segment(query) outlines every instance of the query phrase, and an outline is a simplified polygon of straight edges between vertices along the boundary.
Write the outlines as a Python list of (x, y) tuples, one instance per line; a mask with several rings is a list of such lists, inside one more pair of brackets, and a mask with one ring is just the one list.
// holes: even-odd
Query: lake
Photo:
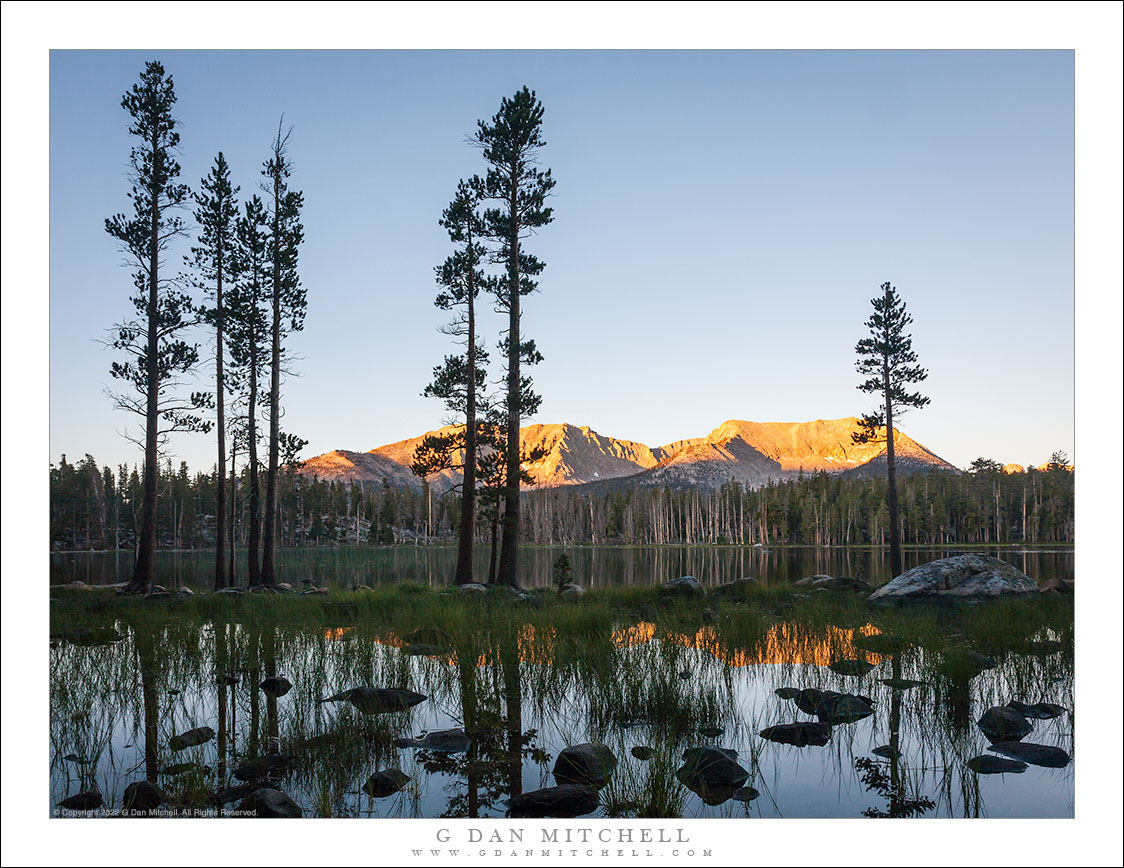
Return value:
[[(680, 575), (693, 575), (708, 586), (751, 575), (766, 584), (787, 583), (818, 573), (864, 579), (871, 584), (880, 584), (891, 578), (887, 550), (873, 547), (797, 548), (716, 546), (587, 546), (553, 547), (529, 546), (521, 549), (522, 586), (543, 587), (551, 585), (551, 566), (560, 553), (569, 554), (577, 583), (596, 588), (614, 586), (650, 586)], [(277, 579), (296, 585), (306, 578), (321, 586), (345, 587), (409, 580), (435, 587), (448, 583), (456, 562), (456, 548), (449, 545), (280, 549), (277, 554)], [(981, 548), (954, 547), (904, 549), (903, 556), (905, 567), (966, 552), (981, 552), (1003, 558), (1038, 580), (1075, 577), (1073, 548), (1033, 549), (1009, 546)], [(107, 585), (131, 579), (132, 552), (54, 552), (50, 554), (50, 582), (57, 585), (79, 580), (88, 584)], [(168, 588), (213, 586), (214, 550), (158, 550), (156, 558), (156, 581)], [(477, 546), (474, 567), (479, 577), (487, 576), (488, 558), (486, 547)], [(244, 563), (238, 563), (240, 582), (246, 582)]]
[[(555, 765), (564, 748), (590, 743), (605, 744), (617, 763), (583, 815), (597, 817), (1070, 817), (1074, 816), (1072, 598), (1048, 598), (948, 609), (900, 610), (869, 607), (861, 596), (761, 590), (742, 602), (669, 602), (653, 591), (619, 590), (571, 604), (546, 591), (532, 596), (542, 605), (513, 605), (507, 590), (477, 598), (387, 587), (321, 597), (259, 596), (117, 601), (107, 591), (66, 591), (52, 608), (49, 811), (75, 793), (97, 790), (108, 807), (120, 807), (127, 785), (146, 778), (162, 787), (174, 804), (205, 811), (242, 805), (247, 779), (280, 787), (308, 817), (503, 817), (519, 795), (566, 781)], [(979, 756), (999, 758), (978, 722), (987, 709), (1014, 701), (1060, 705), (1047, 719), (1029, 719), (1027, 742), (1064, 751), (1061, 767), (1025, 764), (1019, 773), (979, 774), (966, 764)], [(776, 693), (786, 687), (864, 696), (869, 707), (849, 721), (833, 720), (824, 743), (782, 744), (760, 735), (768, 727), (823, 719)], [(736, 787), (699, 783), (683, 753), (699, 746), (730, 750), (744, 776)], [(362, 684), (417, 692), (414, 707), (372, 712), (348, 701), (319, 702)], [(454, 729), (466, 731), (466, 743), (450, 745), (405, 742)], [(274, 696), (258, 686), (268, 676), (284, 676), (292, 687)], [(207, 726), (201, 744), (178, 746), (175, 737)], [(392, 783), (370, 784), (372, 774), (390, 769)], [(905, 690), (883, 679), (911, 679), (920, 683)], [(849, 660), (859, 661), (859, 674), (843, 673)], [(695, 563), (671, 560), (673, 574)]]

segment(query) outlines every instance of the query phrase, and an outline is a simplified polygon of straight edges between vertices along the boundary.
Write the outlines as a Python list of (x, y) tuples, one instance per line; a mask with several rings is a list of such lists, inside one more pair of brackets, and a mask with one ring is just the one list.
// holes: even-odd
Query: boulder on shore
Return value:
[(875, 603), (900, 603), (922, 601), (952, 601), (975, 602), (1006, 596), (1026, 595), (1039, 592), (1035, 581), (1007, 562), (994, 557), (977, 554), (967, 554), (936, 560), (908, 570), (870, 594), (868, 601)]
[(664, 592), (689, 596), (703, 593), (703, 585), (694, 577), (689, 575), (666, 581), (660, 586)]

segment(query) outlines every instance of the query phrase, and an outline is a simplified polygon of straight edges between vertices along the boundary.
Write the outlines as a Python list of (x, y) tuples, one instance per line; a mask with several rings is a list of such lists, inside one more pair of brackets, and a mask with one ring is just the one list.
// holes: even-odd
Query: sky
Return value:
[[(933, 403), (904, 417), (902, 430), (959, 467), (980, 457), (1038, 465), (1059, 448), (1074, 456), (1074, 66), (1070, 51), (605, 51), (468, 52), (460, 51), (84, 51), (50, 53), (50, 454), (140, 464), (142, 455), (120, 432), (140, 433), (140, 420), (114, 410), (105, 394), (115, 353), (100, 344), (108, 327), (130, 314), (131, 274), (103, 227), (105, 218), (127, 208), (128, 118), (119, 101), (150, 59), (159, 59), (175, 79), (184, 181), (195, 186), (222, 149), (244, 194), (252, 193), (281, 115), (292, 128), (293, 186), (305, 194), (300, 274), (309, 294), (306, 329), (292, 338), (296, 373), (283, 384), (284, 426), (310, 441), (303, 458), (337, 448), (364, 450), (432, 430), (449, 418), (439, 401), (421, 397), (433, 366), (455, 347), (438, 329), (449, 315), (435, 308), (433, 270), (452, 249), (437, 221), (461, 178), (487, 170), (467, 137), (524, 83), (545, 106), (543, 164), (555, 175), (554, 221), (527, 244), (546, 264), (538, 293), (524, 301), (523, 329), (546, 358), (532, 373), (544, 400), (533, 422), (567, 422), (653, 446), (707, 434), (725, 420), (798, 421), (856, 415), (875, 409), (875, 399), (858, 391), (854, 349), (880, 283), (894, 282), (913, 316), (913, 346), (930, 373), (921, 390)], [(173, 437), (169, 453), (200, 471), (214, 466), (214, 437), (198, 434)], [(485, 304), (480, 329), (493, 347), (505, 320)], [(179, 272), (187, 241), (168, 260)]]

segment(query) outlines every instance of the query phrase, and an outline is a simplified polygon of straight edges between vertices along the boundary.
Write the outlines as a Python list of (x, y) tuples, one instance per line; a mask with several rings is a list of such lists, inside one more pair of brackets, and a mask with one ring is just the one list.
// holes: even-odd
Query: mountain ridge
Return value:
[[(853, 444), (850, 434), (859, 428), (857, 418), (767, 423), (728, 419), (704, 437), (689, 438), (653, 448), (637, 441), (605, 436), (588, 427), (563, 423), (526, 425), (520, 432), (524, 448), (543, 447), (546, 457), (528, 466), (537, 483), (531, 488), (545, 488), (613, 482), (618, 485), (714, 488), (732, 480), (754, 487), (805, 473), (824, 472), (854, 476), (885, 474), (885, 443)], [(421, 482), (410, 470), (413, 453), (426, 434), (360, 452), (339, 449), (308, 459), (300, 472), (318, 479), (420, 487)], [(896, 455), (901, 472), (961, 472), (935, 453), (898, 430), (895, 434)], [(432, 487), (444, 491), (460, 482), (461, 474), (449, 469), (428, 478)], [(460, 426), (446, 426), (432, 433), (452, 433)]]

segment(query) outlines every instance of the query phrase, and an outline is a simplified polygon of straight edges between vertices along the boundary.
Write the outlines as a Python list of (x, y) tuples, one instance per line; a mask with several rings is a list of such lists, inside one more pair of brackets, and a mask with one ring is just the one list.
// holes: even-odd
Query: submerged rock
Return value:
[(967, 760), (966, 767), (979, 774), (1023, 773), (1028, 767), (1027, 763), (1021, 761), (1001, 758), (989, 755), (981, 755)]
[(815, 688), (804, 688), (798, 692), (794, 699), (798, 708), (806, 714), (815, 715), (820, 703), (826, 699), (832, 698), (836, 698), (843, 695), (835, 691), (827, 690), (822, 690)]
[(995, 706), (984, 712), (977, 722), (980, 729), (989, 740), (994, 743), (1000, 742), (1019, 741), (1032, 731), (1032, 726), (1022, 714), (1011, 708), (1003, 706)]
[(292, 686), (291, 682), (283, 676), (272, 676), (263, 680), (259, 686), (262, 691), (271, 696), (278, 697), (283, 696), (291, 690)]
[(699, 731), (702, 736), (709, 738), (717, 738), (723, 734), (724, 730), (718, 727), (705, 727), (699, 730)]
[(77, 793), (58, 802), (58, 807), (69, 810), (76, 811), (92, 811), (102, 806), (103, 802), (103, 798), (99, 791), (94, 790)]
[(967, 554), (936, 560), (908, 570), (873, 592), (867, 599), (872, 603), (900, 603), (930, 600), (975, 601), (989, 600), (1004, 596), (1033, 594), (1038, 592), (1036, 582), (1007, 562), (993, 557), (977, 554)]
[(886, 679), (879, 679), (880, 683), (885, 684), (893, 689), (906, 690), (925, 685), (927, 682), (909, 679), (897, 678), (890, 678)]
[(873, 748), (871, 751), (872, 754), (889, 759), (894, 759), (902, 757), (901, 751), (889, 745), (883, 745)]
[(821, 722), (833, 725), (856, 722), (874, 714), (872, 701), (866, 697), (849, 694), (836, 696), (823, 697), (815, 709), (815, 714)]
[(394, 745), (398, 747), (412, 747), (447, 753), (462, 753), (467, 751), (471, 745), (471, 740), (461, 728), (430, 732), (420, 738), (399, 738), (394, 740)]
[(755, 788), (748, 786), (736, 788), (730, 796), (734, 800), (747, 803), (758, 798), (761, 794)]
[(949, 648), (941, 652), (941, 658), (936, 667), (939, 672), (951, 680), (965, 682), (975, 677), (982, 672), (995, 667), (995, 660), (988, 656), (969, 649), (959, 648)]
[(291, 757), (278, 754), (267, 754), (248, 761), (238, 766), (233, 772), (233, 776), (239, 780), (250, 781), (261, 779), (275, 773), (287, 771), (293, 767), (294, 761)]
[(732, 798), (735, 791), (743, 785), (749, 776), (749, 772), (736, 761), (737, 754), (735, 750), (709, 747), (693, 747), (683, 753), (684, 764), (677, 772), (678, 779), (701, 798), (706, 803), (712, 805), (720, 804)]
[(1043, 702), (1031, 705), (1012, 700), (1006, 705), (1029, 719), (1038, 719), (1043, 720), (1056, 718), (1067, 711), (1064, 707), (1056, 704)]
[(319, 700), (320, 703), (347, 701), (363, 714), (395, 713), (404, 711), (426, 700), (427, 696), (404, 689), (362, 686), (347, 690), (330, 697)]
[(654, 749), (648, 746), (634, 746), (630, 752), (632, 756), (642, 761), (646, 761), (655, 756), (656, 752)]
[(202, 726), (190, 730), (178, 735), (173, 736), (169, 741), (169, 748), (173, 751), (177, 752), (189, 747), (203, 744), (214, 738), (215, 734), (213, 729), (208, 726)]
[(142, 780), (129, 784), (123, 792), (122, 803), (125, 809), (132, 811), (150, 811), (167, 801), (167, 796), (159, 787), (148, 781)]
[(581, 784), (599, 789), (607, 784), (617, 766), (616, 756), (608, 746), (601, 743), (586, 743), (564, 748), (558, 755), (553, 771), (554, 778), (561, 784)]
[(303, 813), (299, 805), (286, 794), (278, 789), (270, 787), (262, 787), (255, 790), (239, 804), (238, 810), (259, 818), (300, 818)]
[(364, 784), (361, 790), (374, 798), (383, 798), (401, 791), (412, 778), (399, 768), (393, 767), (377, 771), (372, 774)]
[(849, 676), (861, 676), (866, 674), (875, 668), (875, 664), (872, 664), (864, 660), (839, 660), (829, 665), (829, 669), (839, 674)]
[(769, 727), (759, 732), (760, 737), (779, 743), (793, 745), (799, 747), (810, 746), (821, 746), (827, 744), (830, 739), (831, 728), (828, 724), (820, 722), (797, 722), (799, 723), (781, 724)]
[(563, 784), (563, 785), (535, 790), (511, 797), (508, 816), (515, 818), (567, 818), (579, 816), (595, 811), (599, 805), (598, 797), (591, 789), (575, 784)]
[(801, 693), (801, 689), (790, 687), (782, 687), (776, 689), (774, 692), (778, 697), (784, 700), (793, 700)]
[(1051, 768), (1063, 768), (1068, 765), (1071, 759), (1068, 753), (1061, 748), (1045, 745), (1015, 741), (1004, 741), (992, 744), (988, 750), (1034, 765)]

